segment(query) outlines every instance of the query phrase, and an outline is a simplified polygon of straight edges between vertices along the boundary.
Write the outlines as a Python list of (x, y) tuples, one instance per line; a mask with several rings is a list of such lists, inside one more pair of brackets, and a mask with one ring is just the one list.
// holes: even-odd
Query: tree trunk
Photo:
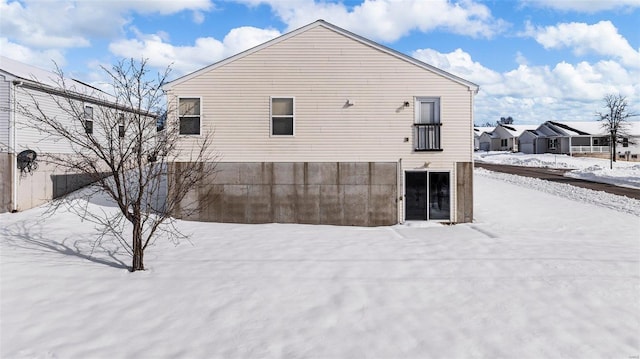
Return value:
[(144, 257), (144, 252), (142, 246), (142, 229), (140, 224), (137, 221), (133, 226), (133, 251), (132, 266), (131, 271), (134, 272), (140, 270), (144, 270), (144, 265), (143, 261)]
[(613, 169), (614, 154), (614, 150), (613, 143), (614, 143), (613, 138), (613, 134), (610, 134), (609, 144), (610, 150), (610, 169)]

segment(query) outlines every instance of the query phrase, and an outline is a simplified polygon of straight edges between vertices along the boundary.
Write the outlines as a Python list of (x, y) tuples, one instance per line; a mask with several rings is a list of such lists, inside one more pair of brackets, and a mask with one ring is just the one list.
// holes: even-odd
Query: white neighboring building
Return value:
[[(102, 91), (76, 80), (65, 78), (64, 87), (59, 82), (58, 74), (0, 56), (0, 212), (25, 210), (39, 205), (90, 183), (90, 178), (62, 170), (43, 161), (50, 154), (72, 154), (74, 150), (70, 142), (39, 131), (20, 110), (22, 105), (34, 114), (36, 101), (46, 116), (55, 116), (63, 121), (69, 130), (99, 140), (104, 139), (104, 133), (94, 132), (94, 120), (99, 121), (101, 114), (114, 112), (124, 117), (129, 111), (111, 102), (113, 98)], [(25, 172), (24, 151), (29, 151), (30, 155), (36, 154), (35, 163), (30, 163), (32, 171)], [(73, 108), (64, 106), (73, 103)], [(113, 131), (118, 132), (121, 128), (114, 128)], [(22, 159), (18, 154), (23, 153)]]

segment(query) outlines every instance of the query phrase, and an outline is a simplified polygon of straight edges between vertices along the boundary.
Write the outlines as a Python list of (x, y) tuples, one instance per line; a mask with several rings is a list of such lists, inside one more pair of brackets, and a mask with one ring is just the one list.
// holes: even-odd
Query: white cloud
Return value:
[(549, 8), (564, 11), (571, 11), (589, 13), (593, 13), (601, 11), (623, 9), (631, 9), (640, 7), (640, 0), (569, 0), (522, 0), (522, 4), (537, 7)]
[(472, 61), (470, 54), (467, 53), (460, 49), (457, 49), (450, 53), (444, 54), (432, 49), (421, 49), (416, 51), (411, 55), (415, 58), (441, 69), (473, 82), (487, 84), (499, 83), (502, 79), (500, 74), (481, 65), (480, 63)]
[(203, 23), (205, 19), (205, 15), (202, 12), (198, 11), (194, 11), (193, 14), (193, 22), (197, 24), (201, 24)]
[(268, 4), (279, 18), (288, 25), (289, 30), (303, 26), (318, 19), (323, 19), (361, 35), (374, 40), (392, 42), (415, 30), (426, 32), (441, 29), (449, 31), (453, 33), (475, 37), (484, 37), (489, 38), (503, 31), (507, 25), (504, 21), (493, 18), (490, 11), (485, 5), (469, 0), (454, 3), (444, 0), (370, 0), (349, 8), (344, 3), (318, 2), (311, 0), (235, 0), (254, 7), (259, 4)]
[(520, 65), (527, 65), (528, 63), (528, 61), (526, 57), (519, 51), (516, 54), (515, 61)]
[(0, 11), (2, 18), (0, 25), (0, 31), (5, 37), (26, 45), (42, 48), (60, 48), (85, 47), (90, 45), (90, 38), (95, 37), (107, 38), (115, 36), (122, 32), (122, 27), (129, 22), (128, 14), (135, 12), (145, 14), (158, 13), (164, 15), (185, 11), (194, 11), (194, 21), (198, 22), (204, 20), (202, 12), (211, 10), (213, 6), (210, 0), (158, 1), (112, 1), (100, 0), (96, 1), (82, 0), (75, 1), (53, 0), (44, 1), (28, 0), (22, 2), (5, 0), (0, 0)]
[(482, 123), (488, 121), (494, 122), (501, 117), (512, 116), (520, 123), (540, 123), (547, 120), (592, 120), (594, 112), (601, 106), (601, 98), (608, 93), (620, 93), (627, 97), (634, 108), (640, 108), (640, 83), (634, 80), (640, 77), (640, 70), (627, 68), (613, 60), (600, 61), (593, 64), (586, 62), (572, 64), (561, 62), (552, 67), (546, 66), (532, 66), (522, 63), (515, 69), (502, 73), (498, 73), (485, 67), (478, 62), (474, 62), (469, 54), (459, 49), (449, 53), (440, 53), (430, 48), (414, 51), (413, 56), (449, 72), (472, 81), (480, 85), (480, 91), (476, 99), (476, 123)]
[[(177, 13), (185, 10), (196, 11), (208, 11), (213, 10), (214, 6), (211, 0), (185, 0), (175, 1), (167, 0), (161, 1), (155, 0), (157, 1), (118, 1), (114, 2), (108, 1), (102, 1), (107, 6), (113, 6), (114, 4), (118, 7), (125, 9), (130, 9), (140, 13), (147, 14), (158, 13), (162, 15), (167, 15)], [(83, 0), (85, 1), (94, 4), (94, 1), (88, 0)]]
[(213, 37), (198, 38), (193, 45), (171, 45), (167, 39), (159, 34), (146, 35), (138, 33), (135, 39), (125, 39), (113, 42), (109, 45), (109, 49), (115, 56), (130, 58), (138, 58), (143, 57), (149, 59), (149, 65), (161, 69), (171, 66), (175, 75), (182, 75), (208, 65), (265, 42), (280, 35), (279, 31), (271, 29), (262, 29), (251, 27), (242, 27), (231, 30), (221, 42)]
[(546, 49), (552, 49), (571, 48), (576, 55), (583, 55), (587, 53), (593, 53), (604, 56), (620, 59), (625, 65), (629, 66), (640, 67), (640, 51), (634, 50), (625, 38), (619, 34), (616, 27), (609, 21), (602, 21), (592, 25), (581, 23), (562, 23), (555, 26), (537, 27), (527, 24), (524, 35), (532, 37)]
[(46, 50), (34, 50), (19, 44), (14, 43), (3, 37), (0, 40), (0, 47), (2, 50), (2, 55), (15, 60), (48, 70), (53, 70), (55, 67), (54, 62), (60, 67), (64, 66), (66, 63), (64, 55), (61, 51), (52, 49)]
[(230, 56), (256, 46), (266, 42), (281, 35), (279, 31), (274, 29), (261, 29), (247, 26), (233, 29), (225, 36), (223, 42), (225, 49), (223, 56), (225, 57)]

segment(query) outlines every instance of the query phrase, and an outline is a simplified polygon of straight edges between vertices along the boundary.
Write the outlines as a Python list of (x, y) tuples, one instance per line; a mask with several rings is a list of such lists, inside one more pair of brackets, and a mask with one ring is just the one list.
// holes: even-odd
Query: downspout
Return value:
[[(471, 122), (471, 126), (472, 138), (473, 136), (473, 127), (475, 119), (474, 117), (474, 113), (475, 95), (479, 92), (479, 87), (474, 91), (470, 91), (470, 106)], [(472, 190), (475, 182), (474, 174), (475, 162), (475, 158), (473, 148), (471, 150), (471, 186)], [(473, 223), (474, 213), (474, 200), (472, 194), (471, 205), (471, 218), (470, 222)], [(456, 221), (460, 220), (456, 216)], [(457, 213), (457, 207), (456, 208), (456, 215)], [(457, 194), (457, 188), (455, 192)], [(456, 183), (457, 185), (457, 178)], [(457, 201), (456, 205), (457, 206)]]
[(397, 174), (397, 186), (398, 186), (397, 190), (398, 206), (397, 211), (398, 223), (400, 224), (404, 223), (404, 204), (405, 200), (404, 195), (404, 189), (402, 163), (402, 158), (399, 157), (397, 167), (398, 165)]
[(10, 84), (9, 99), (11, 108), (9, 112), (9, 151), (12, 181), (11, 190), (11, 212), (15, 212), (18, 210), (17, 201), (18, 184), (17, 155), (15, 151), (17, 142), (16, 117), (16, 87), (23, 85), (22, 81), (12, 81)]

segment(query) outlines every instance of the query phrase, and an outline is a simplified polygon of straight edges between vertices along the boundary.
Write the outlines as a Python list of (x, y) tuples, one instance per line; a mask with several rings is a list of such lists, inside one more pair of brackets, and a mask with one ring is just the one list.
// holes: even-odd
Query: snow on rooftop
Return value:
[[(55, 72), (46, 70), (8, 58), (4, 56), (0, 55), (0, 72), (5, 72), (19, 79), (38, 83), (56, 88), (62, 88), (60, 76)], [(92, 86), (82, 82), (65, 76), (65, 85), (68, 90), (81, 94), (90, 95), (94, 95), (98, 93), (102, 96), (106, 95), (102, 91)]]
[(587, 133), (591, 135), (595, 135), (606, 134), (602, 126), (602, 122), (593, 120), (595, 121), (574, 121), (570, 122), (560, 121), (553, 121), (554, 124), (558, 124), (561, 130), (567, 134), (572, 136), (583, 135)]
[(504, 124), (500, 126), (502, 127), (513, 136), (516, 137), (520, 136), (524, 131), (531, 130), (536, 130), (538, 127), (538, 125), (520, 125)]
[(491, 133), (496, 128), (494, 127), (474, 127), (474, 133), (477, 137), (478, 136), (482, 135), (482, 133)]
[(51, 86), (58, 87), (59, 85), (59, 77), (56, 73), (39, 68), (8, 58), (4, 56), (0, 56), (0, 70), (8, 73), (20, 79), (32, 81)]
[[(559, 124), (562, 131), (571, 136), (583, 135), (583, 133), (587, 133), (591, 135), (600, 135), (604, 136), (608, 135), (607, 131), (603, 127), (603, 122), (595, 120), (593, 121), (553, 121), (553, 123)], [(630, 135), (640, 136), (640, 121), (627, 121), (626, 123), (627, 131)]]
[(494, 127), (488, 127), (484, 126), (486, 127), (474, 127), (474, 131), (482, 133), (483, 132), (491, 132), (496, 128)]

